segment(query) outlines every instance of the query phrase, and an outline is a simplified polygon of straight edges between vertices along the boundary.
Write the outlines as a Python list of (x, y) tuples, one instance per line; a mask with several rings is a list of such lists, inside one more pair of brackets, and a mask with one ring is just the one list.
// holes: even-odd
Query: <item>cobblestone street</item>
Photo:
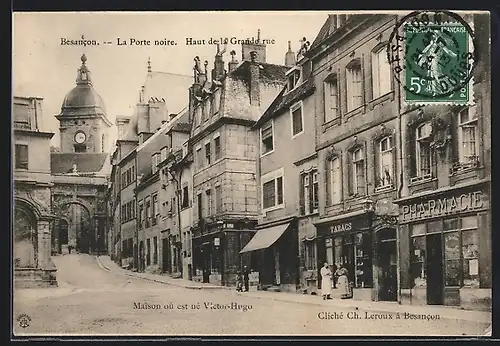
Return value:
[[(324, 306), (302, 302), (277, 301), (256, 296), (224, 289), (190, 289), (126, 276), (119, 272), (104, 270), (92, 255), (72, 254), (53, 258), (58, 270), (59, 287), (50, 289), (22, 289), (14, 291), (14, 332), (16, 336), (27, 335), (219, 335), (425, 335), (483, 335), (488, 325), (482, 321), (474, 322), (465, 320), (442, 318), (431, 320), (404, 319), (405, 307), (401, 307), (399, 320), (396, 312), (381, 312), (349, 308), (334, 300), (326, 302)], [(17, 319), (23, 313), (30, 317), (29, 325), (22, 329)], [(342, 318), (337, 317), (342, 313)]]

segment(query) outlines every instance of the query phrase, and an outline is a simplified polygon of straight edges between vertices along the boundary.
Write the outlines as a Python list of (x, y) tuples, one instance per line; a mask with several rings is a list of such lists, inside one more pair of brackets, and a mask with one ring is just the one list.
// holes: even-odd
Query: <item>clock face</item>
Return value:
[(76, 143), (81, 144), (85, 142), (86, 138), (86, 136), (84, 132), (77, 132), (75, 135), (75, 139)]

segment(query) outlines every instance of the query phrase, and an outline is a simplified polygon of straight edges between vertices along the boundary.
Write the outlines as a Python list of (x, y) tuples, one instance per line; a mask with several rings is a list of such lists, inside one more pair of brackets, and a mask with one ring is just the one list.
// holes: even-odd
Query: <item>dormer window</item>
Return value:
[(295, 69), (289, 73), (287, 77), (288, 79), (288, 90), (286, 91), (290, 91), (297, 87), (299, 83), (301, 75), (300, 69)]

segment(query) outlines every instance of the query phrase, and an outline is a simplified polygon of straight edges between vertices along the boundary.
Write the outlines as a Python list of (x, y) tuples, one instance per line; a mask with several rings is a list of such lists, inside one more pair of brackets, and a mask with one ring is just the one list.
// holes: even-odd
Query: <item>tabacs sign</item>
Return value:
[(350, 221), (349, 223), (345, 223), (332, 226), (330, 226), (330, 232), (333, 234), (343, 232), (351, 231), (352, 229), (352, 224)]

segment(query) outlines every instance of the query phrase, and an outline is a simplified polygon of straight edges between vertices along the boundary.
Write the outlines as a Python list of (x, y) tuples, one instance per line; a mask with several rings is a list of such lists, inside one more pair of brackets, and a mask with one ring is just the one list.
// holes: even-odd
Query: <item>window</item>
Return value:
[(150, 226), (151, 210), (151, 201), (148, 199), (146, 199), (145, 206), (145, 228), (147, 228)]
[(362, 72), (361, 65), (359, 61), (353, 61), (350, 65), (346, 70), (347, 86), (347, 91), (346, 89), (347, 97), (347, 112), (351, 111), (361, 106), (363, 101), (362, 94)]
[(273, 131), (274, 133), (273, 125), (273, 121), (271, 120), (261, 128), (261, 154), (263, 155), (273, 151), (274, 149), (274, 140)]
[(217, 160), (221, 158), (221, 143), (220, 136), (219, 136), (214, 139), (214, 146), (215, 156), (215, 160)]
[(158, 262), (158, 237), (155, 236), (153, 239), (153, 264), (157, 264)]
[(297, 135), (303, 132), (303, 120), (302, 107), (302, 103), (300, 102), (290, 108), (292, 127), (292, 138)]
[(31, 129), (30, 118), (30, 107), (27, 105), (19, 104), (15, 104), (14, 113), (14, 127), (17, 128), (27, 129)]
[(185, 186), (183, 187), (182, 208), (186, 208), (189, 207), (189, 191), (188, 186)]
[(421, 178), (430, 177), (431, 173), (431, 150), (430, 145), (431, 127), (430, 123), (424, 123), (417, 127), (416, 132), (416, 176)]
[(470, 287), (479, 288), (479, 253), (477, 223), (477, 218), (475, 215), (461, 219), (461, 226), (462, 230), (461, 234), (462, 238), (463, 278), (463, 286)]
[(262, 201), (263, 209), (268, 209), (270, 208), (283, 206), (284, 202), (283, 195), (283, 169), (281, 169), (276, 171), (269, 173), (262, 177)]
[(160, 152), (160, 162), (162, 162), (166, 160), (168, 151), (167, 147), (163, 147)]
[(205, 146), (205, 152), (207, 166), (211, 164), (211, 147), (210, 143), (206, 143)]
[(376, 98), (390, 92), (392, 88), (391, 83), (391, 69), (388, 60), (387, 54), (385, 46), (382, 47), (372, 54), (372, 67), (373, 89), (373, 97)]
[(410, 255), (410, 271), (413, 282), (413, 287), (426, 287), (427, 283), (426, 276), (426, 247), (425, 236), (418, 236), (412, 238), (412, 249)]
[(325, 117), (324, 122), (326, 123), (336, 119), (339, 117), (339, 104), (338, 100), (339, 100), (338, 84), (336, 76), (329, 78), (324, 84), (324, 97), (325, 113)]
[(158, 169), (157, 164), (157, 157), (158, 155), (156, 153), (152, 155), (152, 173), (155, 174)]
[(141, 199), (138, 204), (139, 211), (138, 218), (139, 229), (142, 229), (143, 225), (142, 223), (144, 219), (144, 209), (143, 202)]
[(147, 249), (146, 264), (147, 265), (149, 266), (151, 263), (151, 239), (147, 239), (146, 244)]
[(319, 201), (318, 190), (319, 186), (318, 179), (318, 173), (315, 169), (311, 172), (302, 174), (301, 178), (302, 182), (302, 195), (301, 204), (302, 214), (306, 214), (314, 213), (318, 211)]
[(329, 196), (329, 200), (331, 205), (337, 204), (342, 201), (342, 177), (341, 172), (340, 157), (334, 157), (327, 162), (328, 166), (328, 177), (329, 185), (328, 183)]
[(353, 183), (353, 193), (359, 196), (365, 194), (365, 168), (364, 151), (361, 147), (352, 152), (353, 176), (352, 175)]
[(207, 191), (206, 189), (207, 206), (207, 216), (211, 216), (212, 214), (212, 198), (211, 191), (209, 188)]
[(307, 270), (315, 270), (317, 269), (316, 262), (316, 247), (314, 242), (312, 241), (307, 241), (305, 242), (304, 243), (304, 248), (305, 268)]
[(198, 219), (201, 219), (203, 216), (202, 199), (202, 194), (200, 193), (198, 193), (197, 198)]
[(394, 182), (394, 161), (393, 154), (392, 137), (383, 137), (378, 143), (378, 150), (376, 154), (376, 188), (380, 188), (392, 186)]
[(152, 196), (153, 203), (152, 204), (152, 224), (155, 225), (157, 221), (157, 214), (159, 214), (158, 201), (158, 197), (156, 194)]
[(477, 162), (479, 150), (479, 146), (477, 126), (477, 116), (475, 106), (462, 110), (459, 114), (458, 142), (459, 162), (462, 164), (472, 164)]
[(222, 201), (221, 186), (219, 185), (215, 187), (215, 193), (216, 209), (216, 213), (218, 213), (222, 212)]
[(297, 87), (300, 79), (300, 69), (299, 71), (298, 69), (293, 71), (287, 76), (288, 80), (288, 87), (287, 91), (290, 91)]
[(201, 151), (201, 147), (198, 147), (196, 150), (196, 157), (198, 165), (198, 168), (202, 168), (203, 166), (203, 160)]
[(28, 145), (26, 144), (16, 144), (15, 147), (15, 168), (20, 169), (28, 169)]
[(208, 97), (205, 99), (204, 108), (204, 117), (205, 121), (209, 120), (211, 113), (210, 115), (211, 106), (211, 102), (210, 97)]
[(213, 111), (214, 115), (219, 111), (221, 98), (221, 89), (219, 88), (214, 91), (213, 100)]
[(85, 144), (81, 145), (83, 144), (75, 144), (74, 147), (74, 152), (77, 153), (82, 153), (86, 152), (87, 149)]

